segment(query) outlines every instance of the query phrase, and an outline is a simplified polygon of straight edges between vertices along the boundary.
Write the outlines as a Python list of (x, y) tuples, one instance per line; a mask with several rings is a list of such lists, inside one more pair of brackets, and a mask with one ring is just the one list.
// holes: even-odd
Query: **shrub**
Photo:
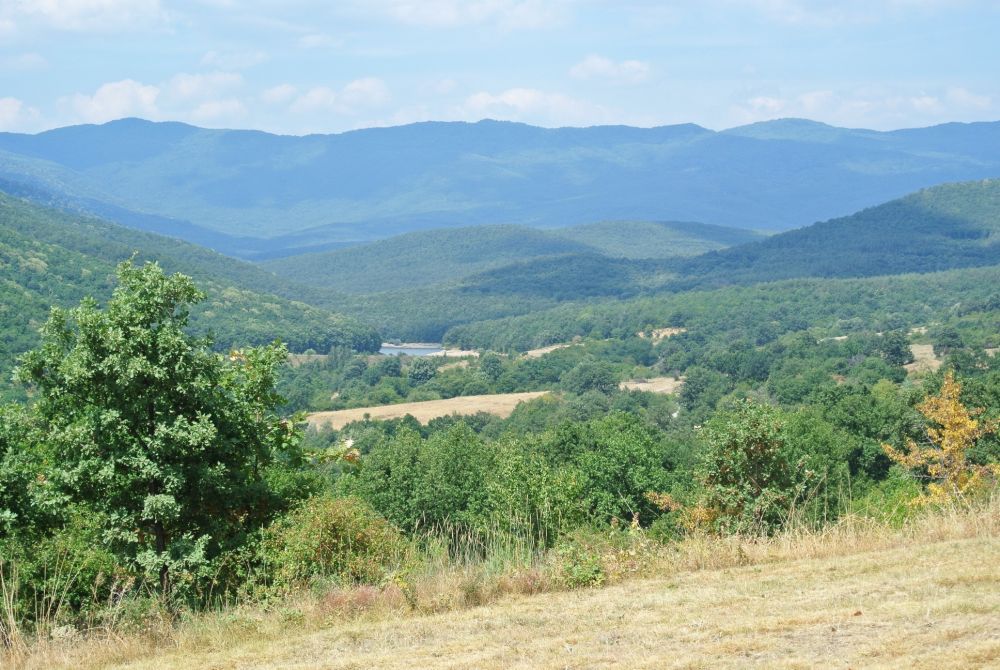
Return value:
[(275, 522), (267, 531), (262, 545), (263, 561), (270, 571), (274, 585), (284, 588), (326, 579), (342, 584), (358, 583), (377, 584), (384, 582), (391, 574), (405, 564), (410, 554), (410, 546), (398, 530), (368, 504), (358, 498), (319, 496), (307, 500), (299, 507)]

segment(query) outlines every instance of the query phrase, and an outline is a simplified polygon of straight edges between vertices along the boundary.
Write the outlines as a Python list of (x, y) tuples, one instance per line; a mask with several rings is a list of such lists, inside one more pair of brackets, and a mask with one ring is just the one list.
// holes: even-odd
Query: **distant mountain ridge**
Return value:
[(1000, 175), (1000, 122), (956, 124), (887, 132), (838, 128), (802, 119), (785, 119), (716, 132), (691, 124), (650, 128), (618, 126), (548, 129), (508, 122), (430, 122), (329, 135), (279, 136), (257, 131), (203, 129), (179, 123), (126, 119), (97, 126), (72, 126), (34, 135), (0, 133), (0, 179), (11, 188), (50, 194), (50, 200), (112, 218), (121, 223), (206, 244), (225, 253), (250, 258), (314, 251), (423, 229), (503, 223), (545, 228), (607, 220), (684, 220), (749, 229), (785, 230), (853, 212), (931, 185)]

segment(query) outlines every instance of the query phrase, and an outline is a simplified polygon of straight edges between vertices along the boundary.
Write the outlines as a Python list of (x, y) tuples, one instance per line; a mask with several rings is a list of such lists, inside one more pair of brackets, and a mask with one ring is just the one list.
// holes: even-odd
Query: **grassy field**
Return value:
[(484, 412), (505, 418), (509, 416), (519, 403), (537, 398), (548, 393), (544, 391), (504, 394), (479, 395), (459, 397), (443, 400), (426, 401), (332, 411), (316, 412), (308, 415), (307, 419), (310, 425), (316, 427), (327, 425), (338, 430), (352, 422), (362, 420), (368, 415), (370, 419), (390, 419), (401, 418), (409, 414), (422, 423), (426, 423), (432, 419), (456, 414), (461, 415), (469, 415)]
[(535, 593), (499, 588), (488, 598), (441, 605), (444, 593), (459, 596), (469, 588), (456, 572), (438, 574), (424, 599), (437, 605), (414, 611), (386, 596), (389, 591), (363, 587), (272, 607), (198, 616), (157, 633), (42, 645), (15, 667), (92, 669), (109, 667), (136, 670), (287, 668), (663, 668), (745, 667), (764, 668), (990, 668), (1000, 661), (1000, 501), (976, 510), (946, 510), (894, 528), (854, 517), (821, 531), (790, 531), (771, 539), (693, 537), (640, 558), (643, 570), (604, 588)]
[(661, 579), (635, 581), (609, 588), (517, 598), (486, 607), (428, 617), (355, 622), (306, 635), (291, 635), (279, 640), (246, 641), (236, 647), (169, 654), (119, 667), (155, 670), (187, 668), (482, 668), (709, 667), (811, 668), (815, 667), (974, 668), (1000, 663), (1000, 544), (994, 539), (974, 539), (830, 558), (684, 574)]

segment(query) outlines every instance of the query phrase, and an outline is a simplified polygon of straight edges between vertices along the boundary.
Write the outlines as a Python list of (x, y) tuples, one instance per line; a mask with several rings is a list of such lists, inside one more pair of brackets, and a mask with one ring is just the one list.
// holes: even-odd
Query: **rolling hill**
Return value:
[(929, 128), (884, 132), (835, 128), (805, 120), (783, 120), (716, 132), (690, 124), (643, 129), (619, 126), (547, 129), (506, 122), (430, 123), (301, 137), (279, 136), (253, 131), (208, 130), (182, 124), (125, 119), (98, 126), (74, 126), (32, 135), (0, 133), (0, 178), (8, 189), (50, 194), (47, 200), (107, 216), (124, 224), (199, 241), (226, 253), (252, 258), (373, 240), (411, 231), (450, 226), (507, 223), (546, 227), (601, 220), (690, 220), (750, 229), (786, 229), (856, 211), (933, 184), (1000, 175), (1000, 123), (948, 124)]
[[(855, 278), (938, 272), (952, 269), (1000, 266), (1000, 179), (941, 185), (845, 217), (694, 257), (637, 259), (586, 251), (523, 259), (484, 269), (446, 284), (417, 286), (390, 292), (373, 291), (337, 300), (336, 307), (376, 326), (392, 337), (436, 340), (459, 325), (535, 312), (566, 302), (596, 302), (644, 295), (671, 294), (736, 285), (752, 285), (780, 280), (812, 278)], [(380, 260), (383, 268), (393, 268), (391, 256)]]
[[(282, 277), (302, 285), (316, 286), (353, 294), (367, 294), (449, 284), (465, 279), (489, 287), (489, 275), (478, 280), (477, 275), (510, 266), (513, 271), (541, 259), (576, 267), (594, 263), (594, 255), (611, 258), (658, 259), (692, 255), (761, 238), (751, 231), (691, 223), (622, 221), (597, 223), (549, 230), (540, 230), (522, 226), (506, 225), (448, 228), (408, 233), (364, 245), (320, 253), (304, 254), (264, 262), (262, 266)], [(566, 261), (566, 257), (579, 258), (577, 262)]]
[(95, 218), (75, 215), (43, 207), (0, 193), (0, 374), (7, 383), (14, 356), (37, 344), (37, 328), (46, 320), (50, 305), (73, 306), (86, 294), (104, 300), (112, 289), (115, 264), (134, 255), (137, 261), (157, 260), (167, 271), (189, 273), (208, 294), (208, 299), (193, 310), (192, 327), (195, 333), (213, 333), (220, 348), (266, 343), (280, 337), (292, 350), (325, 349), (338, 344), (366, 351), (377, 350), (381, 339), (374, 330), (344, 316), (275, 295), (279, 292), (294, 292), (279, 279), (257, 267), (187, 243), (121, 227)]

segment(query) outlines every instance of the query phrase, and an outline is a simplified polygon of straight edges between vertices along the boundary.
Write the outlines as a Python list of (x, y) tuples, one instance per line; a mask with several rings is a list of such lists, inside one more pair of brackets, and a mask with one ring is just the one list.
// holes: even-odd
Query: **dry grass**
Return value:
[(929, 344), (911, 344), (910, 348), (915, 360), (911, 363), (904, 366), (908, 373), (915, 373), (929, 371), (933, 372), (940, 368), (942, 361), (934, 355), (933, 345)]
[(684, 378), (664, 377), (657, 377), (644, 379), (625, 381), (620, 384), (620, 388), (627, 390), (631, 390), (644, 391), (663, 394), (669, 394), (674, 393), (682, 387), (684, 382)]
[(414, 615), (398, 587), (353, 589), (290, 602), (270, 613), (250, 609), (197, 617), (161, 635), (90, 641), (82, 644), (41, 646), (22, 665), (25, 669), (71, 667), (81, 670), (100, 667), (166, 670), (177, 668), (276, 668), (737, 667), (785, 668), (854, 667), (996, 668), (1000, 658), (1000, 501), (994, 499), (988, 507), (972, 511), (955, 509), (926, 516), (894, 530), (870, 520), (850, 518), (820, 532), (794, 531), (769, 539), (693, 537), (665, 549), (640, 537), (631, 549), (621, 550), (608, 561), (641, 566), (634, 576), (607, 588), (525, 595), (558, 588), (541, 566), (509, 572), (492, 578), (470, 566), (451, 566), (424, 576), (414, 587), (423, 606)]
[(444, 349), (440, 351), (432, 353), (427, 355), (431, 357), (458, 358), (478, 358), (481, 354), (475, 350), (451, 349)]
[(687, 329), (682, 327), (666, 327), (664, 328), (660, 328), (647, 332), (640, 332), (636, 334), (642, 338), (650, 339), (655, 343), (659, 342), (675, 335), (687, 332)]
[(327, 425), (338, 430), (352, 422), (363, 420), (366, 414), (372, 419), (394, 419), (410, 415), (422, 423), (426, 423), (432, 419), (452, 415), (468, 415), (484, 412), (504, 418), (508, 417), (519, 403), (537, 398), (548, 393), (544, 391), (503, 394), (496, 394), (458, 397), (445, 400), (428, 401), (332, 411), (316, 412), (308, 415), (307, 420), (312, 427)]
[(557, 350), (574, 346), (575, 343), (560, 343), (525, 351), (522, 355), (528, 358), (540, 358), (546, 354)]

